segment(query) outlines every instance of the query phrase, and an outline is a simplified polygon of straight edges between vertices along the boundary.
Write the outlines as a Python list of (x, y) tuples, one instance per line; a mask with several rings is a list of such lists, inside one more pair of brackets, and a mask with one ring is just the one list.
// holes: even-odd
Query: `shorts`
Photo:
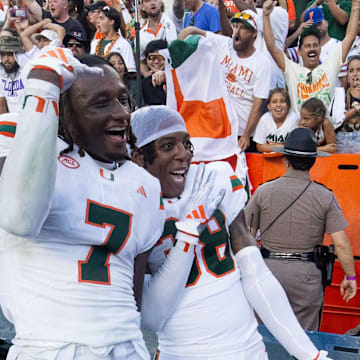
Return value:
[(121, 344), (105, 347), (92, 347), (76, 344), (65, 344), (64, 346), (57, 348), (51, 348), (35, 346), (19, 346), (15, 345), (11, 347), (6, 360), (120, 360), (150, 360), (150, 356), (147, 350), (141, 346), (129, 341)]
[(201, 354), (197, 354), (198, 356), (182, 356), (172, 355), (166, 354), (158, 350), (154, 355), (153, 360), (197, 360), (195, 359), (204, 360), (250, 360), (248, 359), (255, 360), (268, 360), (268, 357), (264, 343), (262, 341), (242, 351), (237, 352), (229, 354), (223, 354), (216, 356), (201, 356)]

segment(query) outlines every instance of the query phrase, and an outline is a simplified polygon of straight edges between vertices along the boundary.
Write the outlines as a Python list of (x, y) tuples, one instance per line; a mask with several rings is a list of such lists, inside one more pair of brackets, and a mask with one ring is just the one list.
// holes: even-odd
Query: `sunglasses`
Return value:
[(147, 59), (150, 61), (154, 61), (156, 60), (160, 61), (164, 61), (164, 57), (162, 55), (158, 54), (156, 55), (148, 55)]
[(310, 71), (307, 75), (306, 79), (306, 83), (307, 85), (311, 85), (312, 83), (312, 72)]
[(233, 18), (247, 20), (254, 20), (254, 16), (253, 18), (250, 14), (246, 13), (236, 13)]
[(83, 48), (83, 44), (82, 44), (78, 42), (69, 42), (68, 44), (67, 42), (66, 48), (71, 48), (75, 47), (79, 49)]

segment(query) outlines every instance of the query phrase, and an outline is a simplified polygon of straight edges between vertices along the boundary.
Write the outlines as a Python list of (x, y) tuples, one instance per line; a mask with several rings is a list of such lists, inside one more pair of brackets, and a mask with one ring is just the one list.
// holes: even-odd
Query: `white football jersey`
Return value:
[[(6, 240), (6, 234), (0, 237), (0, 256), (1, 290), (0, 297), (6, 316), (14, 323), (16, 330), (15, 344), (25, 346), (60, 346), (65, 343), (75, 343), (91, 346), (109, 346), (128, 341), (143, 341), (140, 329), (140, 315), (137, 309), (133, 292), (134, 257), (152, 248), (160, 236), (164, 226), (165, 214), (160, 196), (160, 185), (158, 180), (130, 161), (125, 161), (122, 166), (112, 171), (105, 169), (88, 155), (80, 157), (75, 150), (68, 154), (58, 157), (56, 184), (50, 211), (38, 237), (15, 242)], [(58, 139), (58, 153), (68, 145)]]
[[(242, 351), (262, 340), (257, 331), (257, 324), (253, 311), (244, 295), (240, 277), (240, 273), (229, 244), (229, 226), (245, 205), (247, 195), (240, 180), (234, 174), (229, 164), (225, 162), (213, 162), (206, 165), (206, 175), (211, 170), (216, 171), (215, 188), (226, 188), (226, 193), (219, 207), (214, 213), (200, 237), (200, 244), (195, 247), (195, 259), (188, 280), (184, 296), (174, 312), (165, 323), (160, 333), (158, 333), (160, 351), (172, 355), (193, 357), (212, 356)], [(176, 230), (175, 223), (179, 218), (183, 219), (186, 211), (192, 186), (198, 165), (191, 165), (187, 178), (185, 189), (179, 199), (164, 199), (167, 220), (164, 231), (158, 243), (153, 249), (149, 258), (150, 272), (155, 273), (163, 264), (175, 241)]]

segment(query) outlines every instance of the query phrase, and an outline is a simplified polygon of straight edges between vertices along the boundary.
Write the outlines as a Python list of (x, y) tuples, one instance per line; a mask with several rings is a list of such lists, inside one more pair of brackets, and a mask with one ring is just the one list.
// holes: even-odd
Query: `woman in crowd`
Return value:
[(164, 70), (165, 68), (165, 59), (159, 52), (159, 50), (166, 48), (167, 44), (166, 40), (153, 40), (147, 44), (144, 53), (148, 70), (142, 80), (142, 88), (143, 98), (145, 105), (166, 105), (166, 79)]
[(348, 74), (347, 74), (349, 86), (348, 90), (346, 91), (342, 88), (337, 88), (335, 94), (332, 111), (332, 120), (335, 127), (338, 127), (336, 135), (337, 146), (339, 153), (360, 153), (360, 55), (357, 55), (350, 58), (348, 64)]
[(316, 98), (310, 98), (303, 103), (300, 110), (300, 120), (299, 125), (305, 127), (311, 128), (314, 132), (316, 136), (318, 144), (317, 150), (333, 153), (337, 153), (336, 138), (334, 128), (331, 122), (326, 117), (326, 108), (322, 101)]
[(121, 16), (117, 10), (108, 6), (101, 7), (101, 9), (96, 22), (97, 29), (103, 35), (98, 39), (94, 39), (91, 43), (91, 48), (90, 53), (106, 58), (110, 52), (116, 52), (120, 53), (125, 61), (128, 71), (132, 72), (136, 71), (135, 62), (133, 52), (129, 42), (120, 34)]
[(255, 131), (253, 139), (256, 143), (257, 152), (272, 152), (271, 148), (284, 145), (288, 133), (298, 126), (299, 120), (295, 112), (290, 111), (290, 98), (286, 89), (280, 88), (276, 88), (271, 90), (268, 98), (268, 102), (267, 106), (268, 112), (261, 117)]
[(132, 99), (131, 98), (132, 102), (136, 99), (136, 80), (130, 78), (129, 73), (124, 60), (120, 53), (116, 52), (111, 52), (106, 58), (112, 65), (126, 85), (128, 89)]

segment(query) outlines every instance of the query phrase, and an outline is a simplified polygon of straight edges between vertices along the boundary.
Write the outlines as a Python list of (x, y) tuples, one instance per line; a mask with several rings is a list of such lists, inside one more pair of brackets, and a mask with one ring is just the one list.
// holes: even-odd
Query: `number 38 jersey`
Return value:
[[(108, 346), (128, 341), (143, 340), (140, 328), (140, 315), (136, 307), (133, 291), (134, 258), (139, 254), (151, 249), (159, 238), (164, 226), (165, 214), (160, 196), (160, 183), (147, 172), (130, 161), (126, 161), (118, 168), (112, 171), (106, 169), (87, 155), (81, 157), (74, 151), (66, 155), (58, 156), (56, 184), (50, 211), (37, 238), (24, 240), (14, 246), (1, 249), (0, 255), (2, 276), (2, 292), (0, 296), (6, 314), (15, 325), (16, 331), (15, 344), (43, 344), (76, 343), (91, 346)], [(68, 146), (59, 140), (58, 153)]]
[[(216, 173), (215, 187), (225, 188), (226, 192), (223, 200), (200, 235), (199, 243), (195, 250), (195, 259), (190, 272), (184, 295), (177, 308), (165, 323), (158, 336), (160, 352), (181, 357), (219, 356), (242, 351), (261, 341), (261, 337), (257, 331), (257, 324), (253, 311), (244, 295), (241, 283), (240, 273), (230, 247), (229, 240), (229, 226), (245, 205), (247, 195), (240, 181), (234, 174), (229, 164), (224, 162), (213, 162), (206, 165), (206, 173), (213, 169)], [(164, 262), (175, 241), (176, 230), (175, 222), (185, 217), (190, 194), (198, 165), (191, 165), (186, 181), (185, 189), (179, 199), (164, 199), (165, 210), (167, 219), (163, 234), (149, 257), (150, 270), (154, 274)]]

